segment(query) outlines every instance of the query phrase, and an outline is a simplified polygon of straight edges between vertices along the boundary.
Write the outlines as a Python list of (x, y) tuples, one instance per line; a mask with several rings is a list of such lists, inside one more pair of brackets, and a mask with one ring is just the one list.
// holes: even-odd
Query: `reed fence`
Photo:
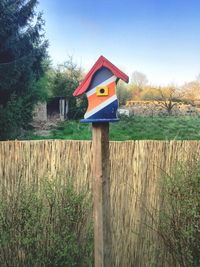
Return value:
[[(165, 267), (170, 267), (170, 258), (164, 251), (160, 252), (162, 245), (159, 241), (156, 232), (152, 231), (156, 226), (152, 216), (159, 207), (160, 203), (160, 189), (159, 182), (163, 172), (170, 172), (173, 165), (177, 160), (186, 160), (190, 158), (195, 151), (199, 151), (200, 146), (200, 142), (196, 141), (128, 141), (124, 142), (110, 142), (111, 193), (111, 198), (113, 254), (116, 267), (129, 267), (133, 266), (142, 267), (159, 266)], [(91, 169), (92, 156), (91, 151), (92, 145), (90, 141), (59, 141), (47, 140), (49, 141), (14, 141), (0, 142), (0, 190), (6, 190), (9, 194), (13, 193), (20, 179), (27, 184), (31, 183), (35, 183), (39, 184), (44, 178), (53, 179), (62, 179), (64, 183), (66, 177), (73, 177), (75, 187), (78, 189), (84, 185), (91, 189), (93, 179)], [(147, 216), (149, 211), (151, 216)]]

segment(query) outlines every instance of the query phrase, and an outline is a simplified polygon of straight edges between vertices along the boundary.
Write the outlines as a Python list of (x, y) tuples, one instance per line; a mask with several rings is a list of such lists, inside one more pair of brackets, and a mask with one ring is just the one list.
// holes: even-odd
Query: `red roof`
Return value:
[(83, 81), (82, 81), (73, 94), (74, 96), (78, 96), (84, 93), (88, 88), (89, 87), (93, 77), (97, 70), (99, 70), (102, 66), (106, 67), (112, 71), (114, 75), (121, 79), (127, 83), (128, 83), (129, 79), (129, 77), (115, 66), (103, 56), (100, 56), (99, 58), (91, 69), (88, 73)]

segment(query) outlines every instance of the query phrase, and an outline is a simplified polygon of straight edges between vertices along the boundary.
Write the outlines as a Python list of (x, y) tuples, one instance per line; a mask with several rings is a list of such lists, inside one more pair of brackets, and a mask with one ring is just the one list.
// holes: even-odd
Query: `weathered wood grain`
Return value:
[(110, 204), (110, 181), (109, 146), (109, 123), (93, 123), (92, 126), (93, 139), (92, 143), (93, 163), (93, 187), (94, 209), (94, 229), (95, 251), (95, 267), (108, 267), (112, 266), (112, 256), (111, 251), (112, 247), (111, 236), (111, 227)]

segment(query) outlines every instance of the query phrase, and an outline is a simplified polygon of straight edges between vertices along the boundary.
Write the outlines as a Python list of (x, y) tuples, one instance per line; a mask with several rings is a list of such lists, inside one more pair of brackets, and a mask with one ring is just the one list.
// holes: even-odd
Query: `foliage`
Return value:
[(82, 78), (83, 74), (81, 68), (77, 66), (78, 65), (74, 63), (72, 58), (70, 57), (63, 65), (59, 65), (55, 71), (54, 76), (52, 87), (52, 90), (53, 96), (65, 96), (68, 98), (69, 104), (68, 118), (71, 119), (75, 119), (81, 117), (84, 113), (87, 106), (87, 102), (86, 97), (79, 98), (78, 101), (73, 95), (73, 94), (75, 90), (78, 86)]
[(200, 161), (198, 155), (193, 155), (187, 163), (181, 162), (174, 163), (174, 168), (170, 174), (164, 176), (162, 193), (163, 197), (160, 215), (159, 228), (158, 233), (168, 251), (171, 255), (173, 260), (174, 266), (189, 267), (200, 267)]
[[(1, 108), (0, 119), (1, 123), (0, 134), (0, 139), (5, 138), (5, 129), (7, 129), (7, 139), (15, 136), (24, 125), (27, 125), (31, 118), (30, 115), (33, 109), (34, 104), (38, 99), (39, 91), (41, 87), (36, 86), (36, 82), (42, 77), (46, 66), (43, 62), (47, 55), (46, 53), (47, 43), (44, 39), (43, 32), (43, 28), (44, 22), (41, 13), (36, 15), (36, 10), (37, 0), (20, 0), (16, 1), (10, 0), (1, 0), (0, 3), (0, 56), (0, 104)], [(13, 94), (15, 97), (16, 110), (13, 104)], [(27, 113), (27, 116), (21, 116), (26, 113)], [(15, 114), (20, 110), (19, 114)], [(13, 124), (11, 128), (9, 127)]]
[[(135, 116), (127, 118), (123, 118), (117, 123), (110, 123), (110, 140), (116, 140), (120, 141), (131, 140), (200, 140), (200, 125), (198, 117), (155, 117), (150, 117)], [(77, 140), (91, 140), (91, 125), (86, 123), (81, 123), (78, 121), (67, 121), (60, 124), (57, 129), (53, 130), (49, 136), (45, 137), (32, 134), (25, 139), (54, 139)]]
[(184, 99), (191, 102), (195, 100), (198, 100), (200, 96), (200, 83), (198, 81), (194, 81), (192, 82), (191, 82), (184, 84), (183, 89), (182, 87), (183, 95)]
[(136, 85), (130, 84), (128, 86), (128, 90), (129, 90), (132, 96), (132, 99), (130, 99), (136, 101), (141, 100), (141, 94), (143, 90), (142, 89), (137, 87)]
[(132, 93), (125, 84), (124, 82), (119, 81), (117, 85), (117, 95), (119, 103), (119, 106), (126, 105), (126, 103), (127, 101), (132, 99)]
[(145, 74), (141, 72), (136, 71), (132, 74), (131, 78), (131, 82), (128, 86), (128, 90), (130, 93), (130, 98), (132, 95), (132, 99), (135, 100), (141, 100), (141, 98), (140, 96), (142, 92), (145, 88), (147, 86), (148, 80)]
[(160, 97), (160, 90), (158, 88), (149, 86), (147, 88), (146, 86), (142, 92), (141, 91), (140, 98), (141, 100), (148, 101), (148, 100), (152, 101)]
[(22, 184), (18, 185), (14, 194), (10, 196), (1, 195), (0, 208), (0, 264), (2, 267), (13, 266), (33, 266), (38, 267), (42, 266), (51, 267), (57, 266), (58, 267), (79, 267), (92, 266), (93, 256), (93, 242), (91, 222), (91, 204), (90, 195), (84, 190), (78, 193), (73, 188), (70, 178), (66, 185), (62, 185), (57, 182), (51, 181), (45, 181), (39, 188), (35, 185), (26, 186)]
[[(29, 100), (29, 96), (25, 97), (18, 97), (14, 94), (12, 94), (9, 101), (8, 101), (6, 106), (4, 109), (1, 105), (0, 108), (0, 140), (5, 140), (8, 138), (12, 139), (18, 136), (22, 133), (21, 128), (20, 130), (19, 125), (25, 129), (27, 128), (27, 126), (26, 122), (31, 120), (32, 114), (32, 110), (30, 106)], [(23, 111), (26, 109), (26, 112)]]
[(36, 97), (38, 101), (42, 102), (44, 101), (48, 101), (49, 98), (53, 96), (52, 87), (53, 82), (54, 78), (54, 71), (51, 65), (51, 61), (49, 60), (45, 60), (43, 63), (44, 69), (45, 71), (43, 76), (37, 81), (33, 84), (35, 91), (35, 97)]

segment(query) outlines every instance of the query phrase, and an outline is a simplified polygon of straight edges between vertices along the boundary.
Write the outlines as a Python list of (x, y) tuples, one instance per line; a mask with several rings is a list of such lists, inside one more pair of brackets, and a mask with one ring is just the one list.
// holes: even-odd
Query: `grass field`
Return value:
[[(117, 123), (110, 123), (110, 140), (124, 141), (125, 140), (200, 140), (200, 117), (132, 117), (130, 118), (123, 118)], [(77, 140), (91, 140), (91, 123), (81, 123), (78, 121), (67, 121), (62, 123), (54, 130), (52, 130), (50, 135), (46, 137), (39, 136), (35, 135), (31, 135), (28, 139), (32, 139), (36, 140), (41, 139), (54, 139)]]

